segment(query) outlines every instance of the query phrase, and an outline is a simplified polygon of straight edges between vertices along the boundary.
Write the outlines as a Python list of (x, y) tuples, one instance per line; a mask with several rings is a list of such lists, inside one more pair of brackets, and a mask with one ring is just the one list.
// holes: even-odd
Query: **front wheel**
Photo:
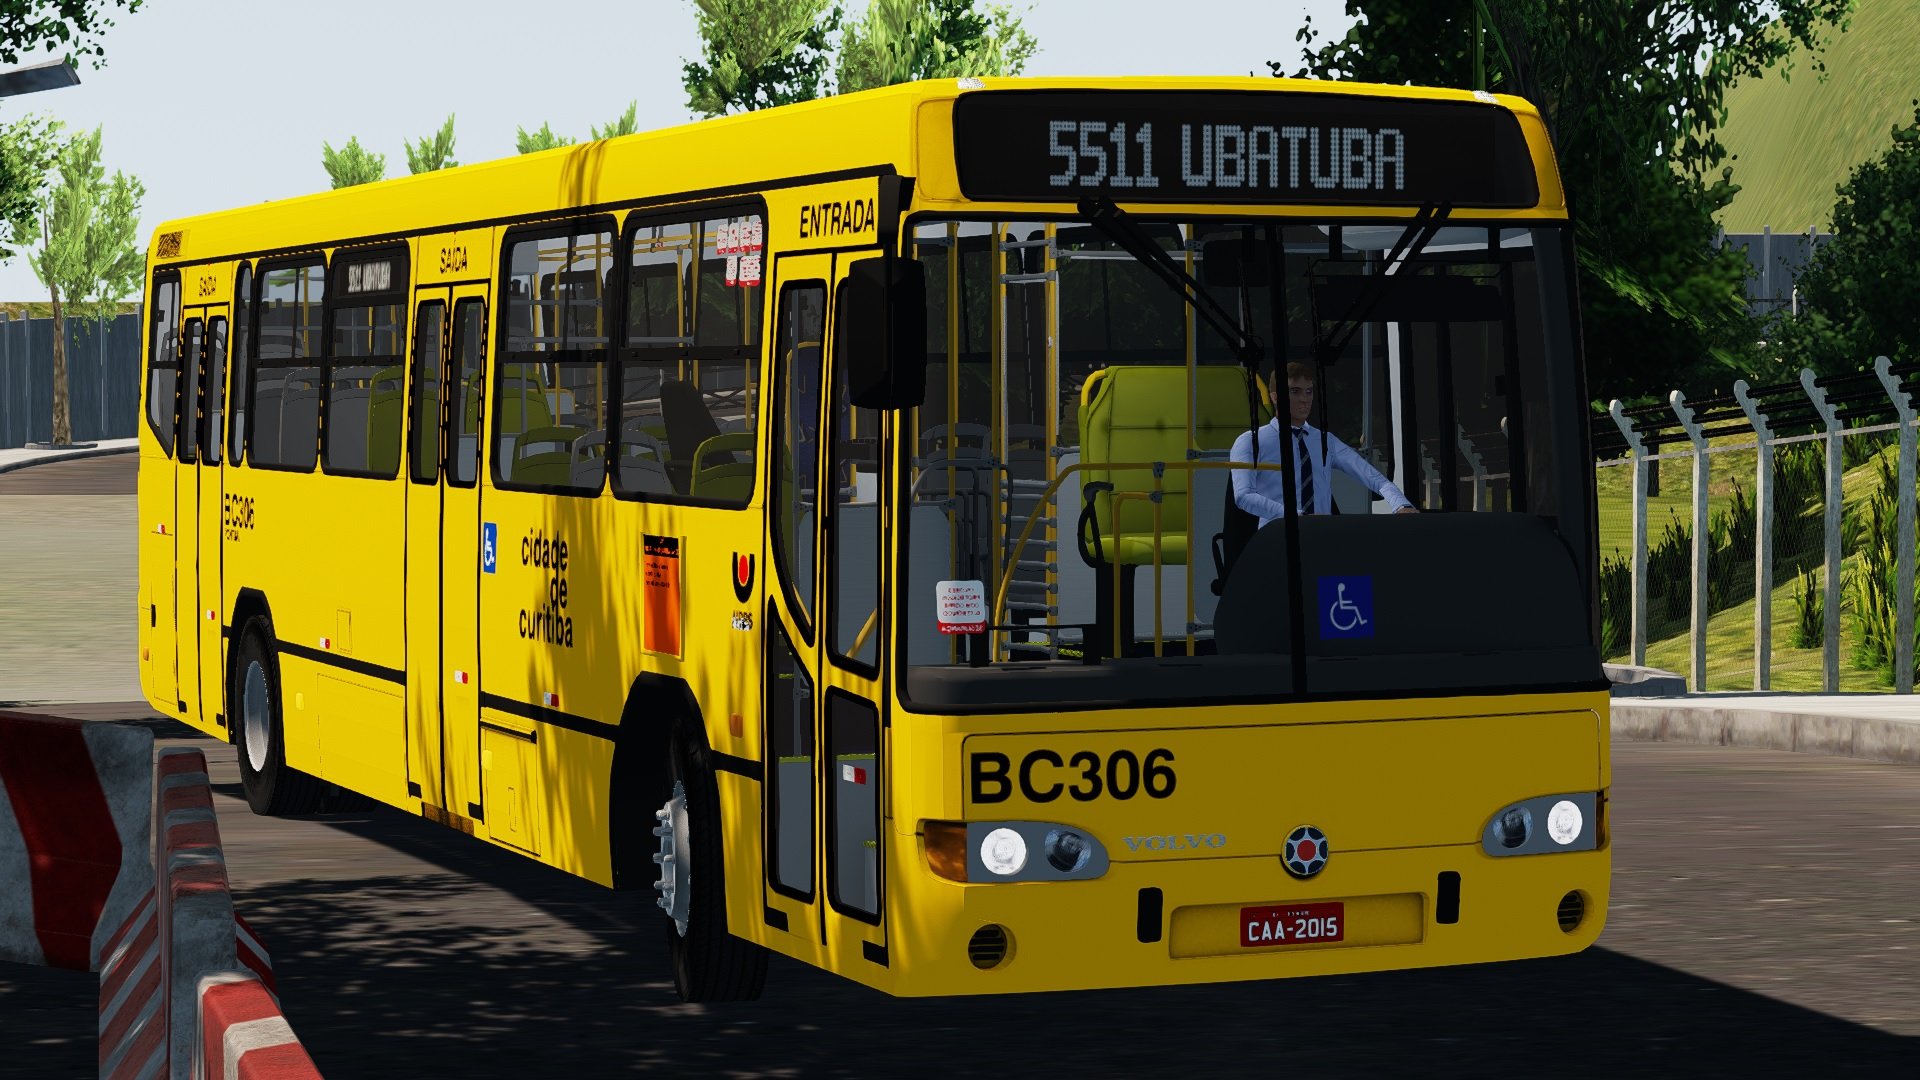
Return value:
[(230, 697), (242, 784), (250, 807), (255, 814), (273, 816), (308, 814), (317, 810), (324, 787), (319, 780), (286, 765), (277, 661), (268, 649), (268, 632), (258, 619), (248, 622), (234, 659)]
[(666, 928), (676, 990), (686, 1002), (714, 1002), (758, 999), (764, 984), (767, 959), (765, 948), (729, 933), (726, 924), (724, 860), (717, 789), (704, 737), (682, 726), (676, 730), (671, 747), (671, 787), (655, 816), (657, 904), (670, 916)]

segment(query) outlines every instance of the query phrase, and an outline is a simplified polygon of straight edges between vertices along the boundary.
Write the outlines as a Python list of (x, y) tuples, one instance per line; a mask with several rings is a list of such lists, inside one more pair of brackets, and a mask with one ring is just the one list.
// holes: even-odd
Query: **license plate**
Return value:
[(1323, 902), (1291, 905), (1242, 907), (1240, 920), (1241, 946), (1251, 948), (1333, 942), (1343, 940), (1346, 928), (1344, 902)]

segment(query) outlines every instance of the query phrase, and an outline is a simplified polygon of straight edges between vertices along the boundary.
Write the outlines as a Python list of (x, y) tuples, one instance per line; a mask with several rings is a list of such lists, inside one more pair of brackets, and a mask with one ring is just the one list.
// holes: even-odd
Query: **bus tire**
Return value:
[(657, 805), (667, 804), (678, 791), (684, 798), (685, 830), (690, 856), (688, 881), (679, 886), (688, 889), (685, 932), (671, 917), (665, 921), (676, 992), (687, 1003), (753, 1000), (761, 996), (768, 958), (764, 947), (729, 933), (727, 926), (724, 865), (718, 793), (707, 745), (696, 724), (676, 724), (671, 740), (669, 790)]
[(286, 765), (277, 657), (268, 644), (269, 632), (259, 619), (250, 620), (235, 655), (230, 699), (234, 704), (234, 737), (243, 787), (249, 806), (256, 815), (285, 816), (313, 813), (326, 787), (319, 780)]

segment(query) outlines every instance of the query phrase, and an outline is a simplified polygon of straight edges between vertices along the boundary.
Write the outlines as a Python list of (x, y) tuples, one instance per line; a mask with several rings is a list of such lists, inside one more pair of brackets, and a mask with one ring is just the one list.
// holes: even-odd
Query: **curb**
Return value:
[(1673, 699), (1640, 702), (1615, 699), (1611, 704), (1610, 733), (1618, 741), (1673, 742), (1777, 750), (1920, 766), (1920, 723), (1885, 718), (1842, 716), (1760, 708), (1715, 707), (1706, 701)]
[(98, 447), (82, 450), (59, 452), (49, 452), (47, 456), (11, 462), (0, 462), (0, 475), (39, 465), (96, 457), (137, 452), (138, 446), (136, 441), (136, 445), (126, 446)]

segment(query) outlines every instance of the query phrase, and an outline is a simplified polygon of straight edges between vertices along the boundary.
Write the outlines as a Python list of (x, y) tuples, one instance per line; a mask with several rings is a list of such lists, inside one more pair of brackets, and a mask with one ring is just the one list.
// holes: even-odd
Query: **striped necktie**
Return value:
[(1302, 515), (1314, 513), (1315, 506), (1313, 476), (1313, 468), (1304, 431), (1300, 429), (1293, 429), (1296, 437), (1297, 456), (1300, 463), (1301, 479), (1298, 491)]

